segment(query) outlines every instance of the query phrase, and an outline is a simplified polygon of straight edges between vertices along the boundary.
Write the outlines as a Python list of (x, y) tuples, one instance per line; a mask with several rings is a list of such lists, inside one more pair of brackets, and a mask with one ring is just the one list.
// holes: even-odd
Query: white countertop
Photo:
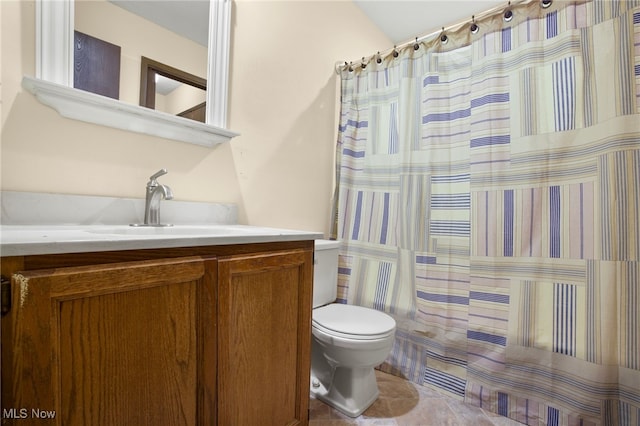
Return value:
[(185, 247), (288, 241), (315, 240), (323, 237), (323, 233), (241, 225), (176, 225), (172, 227), (134, 227), (126, 225), (75, 225), (71, 226), (55, 225), (40, 226), (36, 225), (1, 225), (0, 230), (0, 256), (13, 256), (124, 250)]

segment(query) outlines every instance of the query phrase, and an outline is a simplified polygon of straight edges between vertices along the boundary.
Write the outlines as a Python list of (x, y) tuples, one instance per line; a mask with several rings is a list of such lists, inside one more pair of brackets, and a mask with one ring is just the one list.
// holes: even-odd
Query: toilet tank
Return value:
[(338, 257), (340, 242), (331, 240), (315, 240), (314, 267), (313, 298), (313, 308), (327, 304), (332, 303), (337, 299)]

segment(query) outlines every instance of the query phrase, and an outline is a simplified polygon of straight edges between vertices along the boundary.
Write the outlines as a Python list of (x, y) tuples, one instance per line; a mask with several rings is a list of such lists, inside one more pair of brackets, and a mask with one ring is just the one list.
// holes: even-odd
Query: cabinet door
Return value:
[(310, 333), (312, 278), (312, 251), (297, 250), (251, 256), (220, 258), (218, 266), (218, 312), (219, 316), (218, 377), (218, 417), (220, 425), (249, 426), (259, 425), (263, 426), (308, 425)]
[(56, 417), (47, 421), (38, 420), (37, 424), (94, 425), (201, 425), (215, 423), (215, 368), (216, 360), (215, 297), (216, 261), (197, 258), (181, 258), (168, 260), (136, 262), (24, 272), (13, 276), (12, 341), (12, 403), (10, 416), (34, 419), (39, 415)]

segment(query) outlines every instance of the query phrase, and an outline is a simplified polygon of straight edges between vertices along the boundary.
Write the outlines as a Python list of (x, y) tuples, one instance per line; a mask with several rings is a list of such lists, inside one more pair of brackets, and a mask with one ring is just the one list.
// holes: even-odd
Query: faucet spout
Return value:
[(173, 194), (171, 189), (169, 186), (157, 183), (157, 178), (167, 173), (166, 169), (162, 169), (151, 177), (146, 187), (146, 198), (145, 203), (144, 226), (172, 226), (169, 224), (162, 224), (160, 220), (160, 207), (162, 199), (169, 200), (173, 199)]
[(173, 194), (171, 188), (165, 185), (159, 185), (156, 190), (156, 192), (161, 192), (161, 198), (165, 199), (166, 200), (172, 200), (173, 198)]

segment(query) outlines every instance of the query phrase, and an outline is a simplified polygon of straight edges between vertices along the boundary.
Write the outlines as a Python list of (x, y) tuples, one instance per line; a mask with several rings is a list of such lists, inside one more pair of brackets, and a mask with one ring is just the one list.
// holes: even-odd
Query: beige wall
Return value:
[(132, 197), (142, 197), (148, 176), (163, 166), (170, 171), (161, 181), (172, 187), (177, 200), (238, 203), (241, 223), (323, 231), (328, 231), (333, 174), (333, 163), (337, 121), (337, 77), (334, 71), (335, 61), (355, 59), (389, 47), (391, 42), (349, 1), (235, 1), (232, 19), (232, 42), (229, 114), (229, 127), (242, 135), (213, 149), (108, 128), (62, 118), (52, 109), (41, 104), (19, 86), (22, 75), (34, 75), (34, 3), (2, 0), (0, 6), (2, 57), (1, 67), (2, 107), (1, 188), (9, 190)]

